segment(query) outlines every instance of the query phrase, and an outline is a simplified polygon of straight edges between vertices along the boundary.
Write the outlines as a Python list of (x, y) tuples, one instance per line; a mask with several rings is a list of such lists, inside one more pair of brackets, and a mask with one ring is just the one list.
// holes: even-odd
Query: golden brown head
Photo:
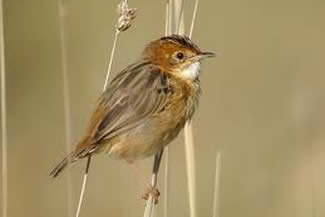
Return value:
[(145, 49), (143, 54), (144, 58), (149, 60), (154, 64), (158, 66), (164, 71), (171, 73), (183, 78), (188, 79), (197, 79), (199, 74), (200, 62), (203, 59), (210, 57), (214, 57), (216, 55), (211, 52), (202, 52), (197, 45), (192, 42), (188, 37), (179, 35), (171, 35), (159, 39), (150, 43)]

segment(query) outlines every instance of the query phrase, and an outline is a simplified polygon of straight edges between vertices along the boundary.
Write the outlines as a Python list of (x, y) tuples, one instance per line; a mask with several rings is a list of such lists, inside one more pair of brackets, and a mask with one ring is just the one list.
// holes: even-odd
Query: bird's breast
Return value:
[(170, 98), (170, 103), (167, 107), (167, 109), (163, 112), (159, 118), (160, 119), (160, 123), (166, 130), (166, 132), (176, 132), (171, 134), (172, 140), (184, 126), (187, 121), (191, 120), (193, 116), (198, 105), (200, 92), (200, 87), (198, 82), (193, 82), (192, 84), (188, 84), (184, 83), (180, 84), (176, 87), (174, 86), (173, 94)]

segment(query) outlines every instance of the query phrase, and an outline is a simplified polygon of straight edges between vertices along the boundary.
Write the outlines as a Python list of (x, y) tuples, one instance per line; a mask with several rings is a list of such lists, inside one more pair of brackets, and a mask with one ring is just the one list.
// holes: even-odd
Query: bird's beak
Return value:
[(208, 58), (215, 57), (218, 55), (214, 52), (202, 52), (200, 53), (193, 58), (194, 60), (198, 61)]

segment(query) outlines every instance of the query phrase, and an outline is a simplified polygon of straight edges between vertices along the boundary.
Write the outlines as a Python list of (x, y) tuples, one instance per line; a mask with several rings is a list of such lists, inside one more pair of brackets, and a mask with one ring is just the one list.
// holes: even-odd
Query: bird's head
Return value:
[(171, 35), (159, 39), (148, 44), (144, 51), (143, 56), (166, 72), (171, 73), (183, 79), (197, 80), (200, 70), (200, 63), (203, 59), (216, 56), (214, 52), (202, 52), (197, 45), (192, 42), (189, 38), (185, 36), (175, 35)]

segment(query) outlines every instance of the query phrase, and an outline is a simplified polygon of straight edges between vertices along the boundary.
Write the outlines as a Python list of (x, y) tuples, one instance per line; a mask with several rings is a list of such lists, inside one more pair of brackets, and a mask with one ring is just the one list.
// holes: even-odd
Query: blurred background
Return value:
[[(325, 89), (324, 84), (325, 24), (325, 0), (286, 0), (258, 1), (254, 0), (208, 1), (201, 0), (192, 39), (204, 50), (219, 51), (223, 54), (215, 59), (204, 62), (201, 77), (203, 92), (199, 108), (194, 120), (195, 148), (197, 163), (197, 196), (198, 216), (212, 216), (216, 152), (221, 152), (219, 211), (220, 217), (294, 217), (325, 217), (325, 133)], [(89, 116), (102, 89), (115, 29), (117, 0), (66, 0), (66, 16), (62, 27), (59, 20), (58, 1), (28, 0), (4, 0), (5, 43), (6, 47), (8, 130), (9, 203), (8, 211), (9, 217), (40, 217), (69, 216), (69, 202), (75, 211), (86, 161), (75, 163), (71, 168), (72, 184), (70, 190), (67, 184), (68, 174), (66, 170), (58, 179), (53, 180), (48, 176), (49, 172), (66, 153), (62, 63), (61, 53), (60, 28), (65, 30), (66, 59), (70, 93), (71, 121), (71, 141), (74, 145), (84, 132)], [(99, 155), (93, 158), (81, 216), (113, 216), (126, 217), (143, 215), (144, 201), (140, 199), (143, 190), (131, 170), (124, 162), (111, 159), (105, 155)], [(113, 75), (138, 58), (145, 44), (164, 35), (165, 1), (129, 0), (130, 6), (138, 8), (137, 17), (132, 27), (126, 32), (121, 34), (112, 70)], [(169, 146), (169, 216), (189, 216), (183, 135)], [(189, 30), (194, 1), (185, 1), (185, 29)], [(152, 165), (152, 158), (137, 163), (149, 179)], [(158, 185), (163, 193), (163, 166), (162, 166)], [(163, 216), (162, 208), (164, 203), (157, 205), (157, 216)]]

